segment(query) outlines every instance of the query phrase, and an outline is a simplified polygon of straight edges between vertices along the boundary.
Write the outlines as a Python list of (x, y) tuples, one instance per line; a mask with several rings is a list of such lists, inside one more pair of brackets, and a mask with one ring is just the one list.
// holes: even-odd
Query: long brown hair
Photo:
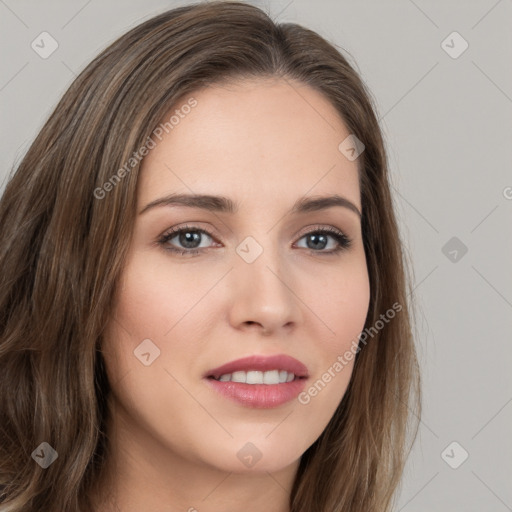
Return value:
[[(360, 344), (349, 387), (328, 426), (316, 442), (303, 454), (290, 498), (291, 512), (390, 511), (417, 427), (420, 408), (419, 372), (414, 344), (409, 268), (396, 221), (384, 145), (371, 96), (361, 79), (338, 49), (314, 32), (293, 23), (276, 24), (261, 10), (245, 3), (213, 1), (172, 9), (133, 28), (96, 57), (70, 86), (11, 177), (0, 203), (0, 444), (0, 512), (75, 512), (91, 510), (90, 492), (101, 476), (109, 446), (104, 431), (108, 415), (107, 398), (110, 389), (100, 348), (101, 336), (109, 317), (133, 226), (139, 161), (124, 172), (120, 183), (104, 186), (142, 146), (174, 104), (203, 87), (233, 79), (268, 76), (299, 81), (322, 93), (334, 105), (351, 133), (364, 143), (365, 149), (358, 159), (362, 209), (362, 233), (370, 281), (371, 297), (365, 328), (372, 329), (371, 339)], [(35, 462), (34, 452), (44, 441), (54, 449), (59, 456), (46, 470)], [(380, 317), (395, 304), (401, 305), (400, 312), (381, 329), (374, 329)]]

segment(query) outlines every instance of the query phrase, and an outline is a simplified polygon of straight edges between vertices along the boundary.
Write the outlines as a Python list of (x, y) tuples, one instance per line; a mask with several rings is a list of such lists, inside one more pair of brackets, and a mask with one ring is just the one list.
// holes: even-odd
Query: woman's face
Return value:
[[(324, 430), (346, 391), (354, 363), (343, 355), (354, 348), (367, 316), (370, 292), (359, 214), (361, 208), (357, 160), (347, 158), (338, 147), (350, 134), (334, 108), (321, 94), (301, 83), (262, 79), (211, 87), (192, 95), (197, 104), (185, 97), (173, 110), (174, 121), (152, 138), (157, 143), (144, 160), (138, 184), (138, 214), (112, 320), (104, 338), (105, 359), (112, 391), (114, 422), (122, 428), (122, 450), (161, 468), (178, 459), (191, 464), (234, 472), (273, 472), (293, 465)], [(307, 201), (336, 195), (351, 203), (307, 208)], [(184, 199), (191, 196), (213, 196), (199, 200)]]

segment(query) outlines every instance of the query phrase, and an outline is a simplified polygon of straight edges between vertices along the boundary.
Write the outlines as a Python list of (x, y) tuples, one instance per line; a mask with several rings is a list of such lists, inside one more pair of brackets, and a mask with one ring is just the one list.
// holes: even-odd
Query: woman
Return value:
[(238, 2), (210, 2), (170, 10), (135, 27), (99, 55), (70, 86), (7, 185), (0, 204), (0, 410), (1, 416), (0, 473), (3, 495), (0, 511), (256, 510), (277, 511), (390, 511), (408, 452), (408, 420), (419, 417), (419, 380), (407, 294), (406, 268), (389, 187), (385, 148), (368, 91), (346, 59), (318, 34), (294, 24), (276, 24), (258, 8)]

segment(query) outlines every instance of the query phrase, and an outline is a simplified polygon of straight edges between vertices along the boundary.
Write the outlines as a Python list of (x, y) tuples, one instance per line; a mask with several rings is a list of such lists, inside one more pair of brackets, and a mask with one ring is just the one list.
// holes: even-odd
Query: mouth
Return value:
[(255, 408), (273, 408), (288, 402), (297, 396), (302, 390), (309, 375), (307, 367), (296, 359), (286, 355), (276, 356), (252, 356), (236, 360), (209, 371), (203, 377), (212, 388), (223, 396), (234, 401), (243, 406)]
[(296, 376), (293, 372), (289, 372), (285, 370), (280, 370), (277, 369), (273, 370), (263, 372), (255, 370), (245, 371), (236, 371), (232, 373), (224, 373), (217, 378), (213, 376), (209, 376), (208, 378), (223, 382), (233, 382), (254, 385), (260, 384), (267, 385), (272, 385), (281, 384), (293, 381), (297, 379), (301, 379), (306, 377)]

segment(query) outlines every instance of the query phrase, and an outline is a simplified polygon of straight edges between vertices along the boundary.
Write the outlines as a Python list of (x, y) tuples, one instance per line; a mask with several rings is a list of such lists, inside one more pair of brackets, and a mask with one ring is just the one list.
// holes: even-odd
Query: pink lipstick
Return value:
[(308, 375), (308, 370), (306, 366), (296, 359), (286, 355), (267, 356), (255, 355), (233, 361), (209, 371), (204, 375), (205, 380), (216, 391), (228, 398), (244, 406), (255, 408), (270, 408), (277, 407), (294, 399), (304, 388)]

